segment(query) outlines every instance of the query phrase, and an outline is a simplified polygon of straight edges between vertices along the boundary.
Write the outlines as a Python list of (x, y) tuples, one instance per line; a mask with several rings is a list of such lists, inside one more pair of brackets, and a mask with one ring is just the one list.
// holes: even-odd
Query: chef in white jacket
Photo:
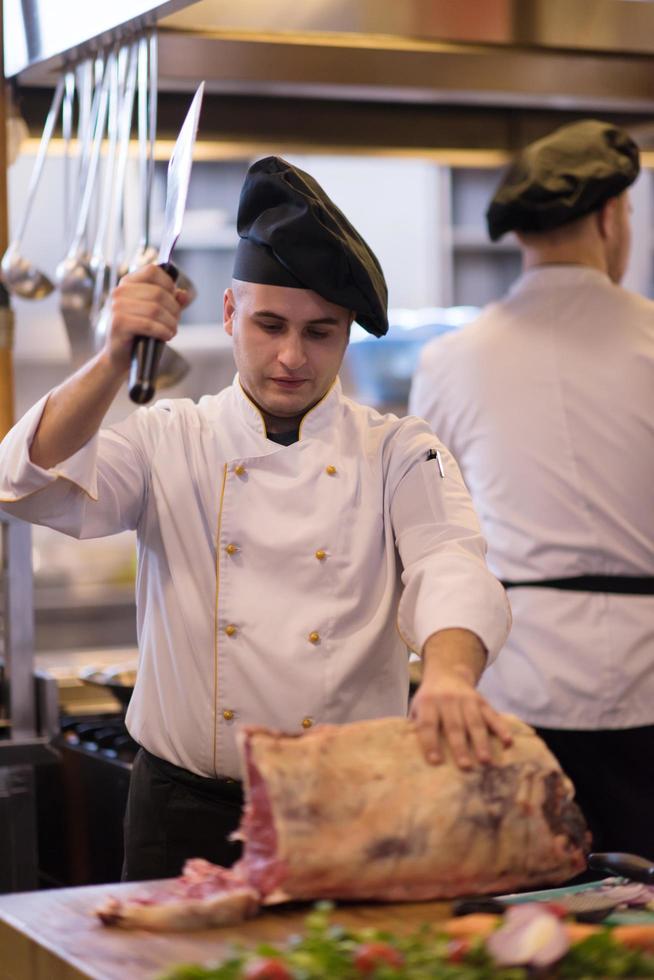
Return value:
[(111, 327), (105, 348), (83, 368), (35, 405), (5, 438), (0, 451), (0, 498), (6, 511), (81, 538), (136, 529), (138, 538), (137, 611), (140, 660), (136, 685), (125, 721), (141, 748), (133, 768), (126, 820), (126, 879), (178, 874), (186, 857), (200, 856), (229, 865), (238, 854), (238, 845), (225, 840), (239, 822), (242, 798), (236, 734), (240, 725), (259, 724), (299, 734), (316, 724), (407, 714), (407, 649), (423, 655), (423, 681), (410, 707), (428, 760), (441, 762), (445, 740), (462, 768), (488, 761), (490, 732), (510, 743), (507, 726), (474, 688), (487, 660), (494, 658), (507, 637), (510, 615), (504, 590), (485, 565), (485, 543), (456, 463), (421, 420), (380, 415), (345, 398), (337, 376), (354, 318), (377, 337), (387, 332), (385, 281), (377, 260), (361, 237), (311, 176), (272, 156), (251, 166), (241, 194), (234, 279), (224, 298), (224, 325), (233, 342), (238, 374), (230, 388), (199, 400), (162, 400), (105, 430), (99, 425), (126, 376), (135, 334), (167, 341), (175, 334), (185, 297), (155, 265), (125, 277), (113, 294)]
[(654, 859), (654, 513), (654, 303), (620, 287), (631, 243), (628, 188), (639, 172), (639, 150), (625, 131), (604, 122), (587, 120), (564, 127), (527, 147), (503, 178), (486, 214), (492, 239), (515, 229), (522, 247), (524, 271), (505, 298), (488, 306), (473, 325), (426, 346), (411, 389), (410, 409), (428, 420), (459, 462), (489, 543), (489, 566), (508, 585), (514, 626), (501, 658), (486, 672), (480, 688), (497, 708), (517, 714), (536, 727), (576, 786), (577, 798), (589, 822), (596, 850), (633, 851)]

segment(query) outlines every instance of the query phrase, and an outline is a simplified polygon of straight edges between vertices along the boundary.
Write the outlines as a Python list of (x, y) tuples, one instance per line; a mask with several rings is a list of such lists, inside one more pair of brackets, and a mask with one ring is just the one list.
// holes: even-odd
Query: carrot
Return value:
[(630, 948), (654, 952), (654, 925), (618, 925), (613, 929), (612, 934), (615, 940)]
[(456, 939), (471, 938), (485, 938), (491, 934), (502, 920), (501, 916), (485, 913), (475, 913), (463, 916), (451, 918), (442, 924), (442, 929), (446, 935)]
[[(440, 927), (445, 934), (454, 939), (485, 939), (495, 930), (502, 920), (501, 916), (483, 913), (477, 913), (448, 919)], [(654, 925), (618, 926), (613, 929), (612, 933), (616, 940), (631, 948), (654, 951)], [(569, 920), (562, 922), (569, 940), (572, 945), (582, 941), (606, 927)]]
[(582, 923), (573, 921), (565, 921), (563, 924), (571, 944), (575, 944), (600, 931), (601, 927), (598, 925)]

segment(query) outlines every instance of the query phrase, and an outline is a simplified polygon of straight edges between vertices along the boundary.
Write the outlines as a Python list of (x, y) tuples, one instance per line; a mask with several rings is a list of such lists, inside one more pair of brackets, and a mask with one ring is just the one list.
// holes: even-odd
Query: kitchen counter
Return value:
[[(0, 896), (0, 980), (153, 980), (180, 963), (217, 962), (226, 957), (233, 942), (252, 946), (262, 942), (283, 943), (289, 935), (301, 929), (310, 905), (280, 907), (267, 910), (252, 920), (237, 926), (187, 933), (152, 933), (103, 927), (91, 911), (109, 895), (123, 897), (143, 886), (133, 883), (62, 889)], [(353, 928), (378, 927), (410, 932), (421, 923), (442, 920), (449, 915), (449, 902), (425, 902), (378, 905), (361, 904), (347, 906), (334, 911), (334, 921)]]

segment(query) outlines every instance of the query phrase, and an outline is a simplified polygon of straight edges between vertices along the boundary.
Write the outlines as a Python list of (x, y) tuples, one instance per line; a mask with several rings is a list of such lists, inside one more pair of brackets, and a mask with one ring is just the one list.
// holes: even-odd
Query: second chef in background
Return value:
[(137, 605), (140, 661), (126, 726), (142, 747), (133, 768), (126, 826), (126, 878), (174, 876), (191, 855), (230, 864), (239, 848), (225, 839), (238, 825), (242, 800), (236, 733), (240, 724), (257, 724), (298, 733), (315, 724), (406, 714), (408, 706), (407, 646), (423, 655), (423, 680), (411, 706), (427, 759), (439, 763), (446, 740), (461, 767), (489, 759), (489, 732), (511, 741), (505, 723), (474, 688), (488, 658), (493, 659), (506, 639), (511, 618), (504, 590), (485, 565), (485, 546), (470, 499), (455, 463), (424, 422), (381, 415), (344, 398), (337, 378), (353, 319), (380, 338), (387, 330), (385, 277), (368, 246), (312, 177), (273, 156), (251, 166), (241, 194), (234, 282), (224, 298), (224, 318), (239, 372), (232, 387), (196, 402), (166, 399), (99, 433), (103, 416), (126, 378), (134, 335), (171, 339), (185, 298), (155, 266), (125, 277), (114, 294), (111, 329), (104, 349), (88, 365), (31, 409), (6, 438), (0, 457), (1, 505), (18, 516), (85, 538), (136, 528), (138, 537)]
[(654, 859), (654, 553), (654, 303), (620, 287), (631, 245), (628, 188), (639, 173), (639, 151), (625, 130), (590, 119), (564, 127), (525, 148), (501, 182), (487, 213), (491, 239), (515, 229), (522, 249), (524, 272), (506, 297), (486, 309), (474, 325), (425, 347), (412, 390), (410, 409), (427, 419), (455, 455), (476, 505), (489, 546), (489, 564), (508, 586), (515, 623), (502, 657), (488, 670), (480, 687), (498, 709), (513, 712), (536, 727), (574, 783), (598, 851), (632, 851)]

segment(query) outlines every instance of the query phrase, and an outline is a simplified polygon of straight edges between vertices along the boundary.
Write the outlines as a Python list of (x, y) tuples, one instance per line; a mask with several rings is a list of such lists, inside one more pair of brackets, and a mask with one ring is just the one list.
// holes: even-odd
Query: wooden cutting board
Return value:
[[(93, 909), (108, 896), (123, 897), (143, 887), (133, 883), (72, 888), (0, 896), (0, 980), (144, 980), (153, 980), (180, 963), (218, 963), (227, 956), (231, 945), (237, 943), (253, 946), (262, 941), (281, 943), (291, 934), (301, 929), (310, 905), (282, 906), (267, 910), (253, 920), (238, 926), (191, 933), (170, 933), (162, 934), (106, 928), (93, 916)], [(423, 922), (437, 922), (449, 916), (450, 906), (445, 902), (351, 905), (335, 910), (334, 921), (351, 928), (377, 927), (409, 932)]]

